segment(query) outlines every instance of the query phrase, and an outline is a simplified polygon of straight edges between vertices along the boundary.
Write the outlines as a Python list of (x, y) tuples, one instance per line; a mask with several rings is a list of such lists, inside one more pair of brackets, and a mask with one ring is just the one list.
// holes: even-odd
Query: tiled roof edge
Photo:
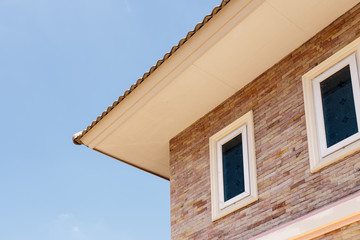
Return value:
[(172, 55), (200, 29), (213, 17), (227, 4), (232, 0), (223, 0), (219, 6), (215, 7), (212, 11), (210, 15), (206, 15), (201, 23), (198, 23), (192, 31), (189, 31), (185, 38), (183, 38), (179, 41), (178, 45), (173, 46), (169, 52), (165, 54), (163, 58), (157, 61), (156, 65), (152, 66), (149, 71), (143, 74), (142, 78), (139, 78), (136, 83), (131, 86), (130, 89), (125, 91), (123, 95), (118, 98), (118, 100), (114, 101), (112, 105), (108, 107), (105, 111), (84, 130), (73, 135), (73, 143), (77, 145), (83, 144), (81, 138), (89, 131), (103, 118), (115, 107), (124, 99), (136, 88), (149, 76), (160, 66)]

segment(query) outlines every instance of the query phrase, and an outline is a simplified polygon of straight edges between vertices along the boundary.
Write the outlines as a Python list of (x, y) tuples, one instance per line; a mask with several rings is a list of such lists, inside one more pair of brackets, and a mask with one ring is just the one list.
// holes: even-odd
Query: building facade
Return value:
[[(358, 38), (360, 33), (360, 6), (357, 5), (317, 34), (312, 38), (203, 117), (175, 137), (170, 142), (170, 170), (172, 239), (248, 239), (288, 223), (360, 191), (360, 150), (312, 174), (310, 167), (302, 79), (303, 75)], [(253, 110), (257, 174), (258, 200), (215, 221), (211, 220), (211, 187), (209, 145), (209, 137), (251, 110)], [(317, 239), (360, 239), (360, 220), (343, 228), (334, 230)]]
[(74, 143), (84, 145), (170, 181), (171, 195), (171, 239), (360, 239), (360, 62), (360, 4), (356, 1), (284, 1), (280, 0), (258, 1), (225, 1), (172, 50), (85, 130), (73, 136)]

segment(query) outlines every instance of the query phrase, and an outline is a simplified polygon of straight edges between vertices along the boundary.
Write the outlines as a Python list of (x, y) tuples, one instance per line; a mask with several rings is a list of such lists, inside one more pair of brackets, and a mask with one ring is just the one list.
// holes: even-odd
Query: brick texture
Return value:
[[(217, 107), (172, 139), (170, 145), (171, 231), (172, 239), (246, 239), (288, 222), (360, 190), (360, 151), (313, 174), (310, 172), (302, 84), (302, 75), (360, 36), (360, 5), (357, 5), (308, 41)], [(211, 221), (210, 163), (209, 165), (209, 137), (252, 109), (254, 113), (255, 137), (255, 148), (257, 160), (257, 168), (259, 200), (216, 221)]]

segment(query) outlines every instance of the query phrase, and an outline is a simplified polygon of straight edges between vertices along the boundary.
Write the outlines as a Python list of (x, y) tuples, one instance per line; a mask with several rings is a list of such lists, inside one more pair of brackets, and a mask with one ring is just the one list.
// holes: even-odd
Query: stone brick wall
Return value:
[[(170, 159), (171, 217), (172, 239), (246, 239), (302, 216), (314, 210), (345, 197), (360, 190), (360, 151), (315, 173), (310, 173), (302, 85), (301, 79), (302, 75), (358, 37), (360, 37), (360, 5), (357, 5), (322, 31), (224, 102), (182, 132), (170, 141)], [(259, 200), (214, 222), (211, 219), (210, 169), (209, 162), (209, 137), (252, 109), (254, 113), (255, 137)]]

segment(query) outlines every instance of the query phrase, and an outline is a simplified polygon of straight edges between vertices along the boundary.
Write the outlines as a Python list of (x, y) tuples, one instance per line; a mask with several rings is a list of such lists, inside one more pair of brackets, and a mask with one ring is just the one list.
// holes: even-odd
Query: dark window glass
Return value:
[(242, 134), (240, 134), (226, 143), (222, 146), (223, 168), (223, 173), (224, 195), (224, 202), (232, 198), (245, 191), (244, 180), (243, 157)]
[(353, 94), (350, 71), (350, 67), (348, 65), (320, 83), (321, 92), (323, 108), (327, 147), (329, 147), (337, 143), (358, 132), (358, 128), (356, 118)]

